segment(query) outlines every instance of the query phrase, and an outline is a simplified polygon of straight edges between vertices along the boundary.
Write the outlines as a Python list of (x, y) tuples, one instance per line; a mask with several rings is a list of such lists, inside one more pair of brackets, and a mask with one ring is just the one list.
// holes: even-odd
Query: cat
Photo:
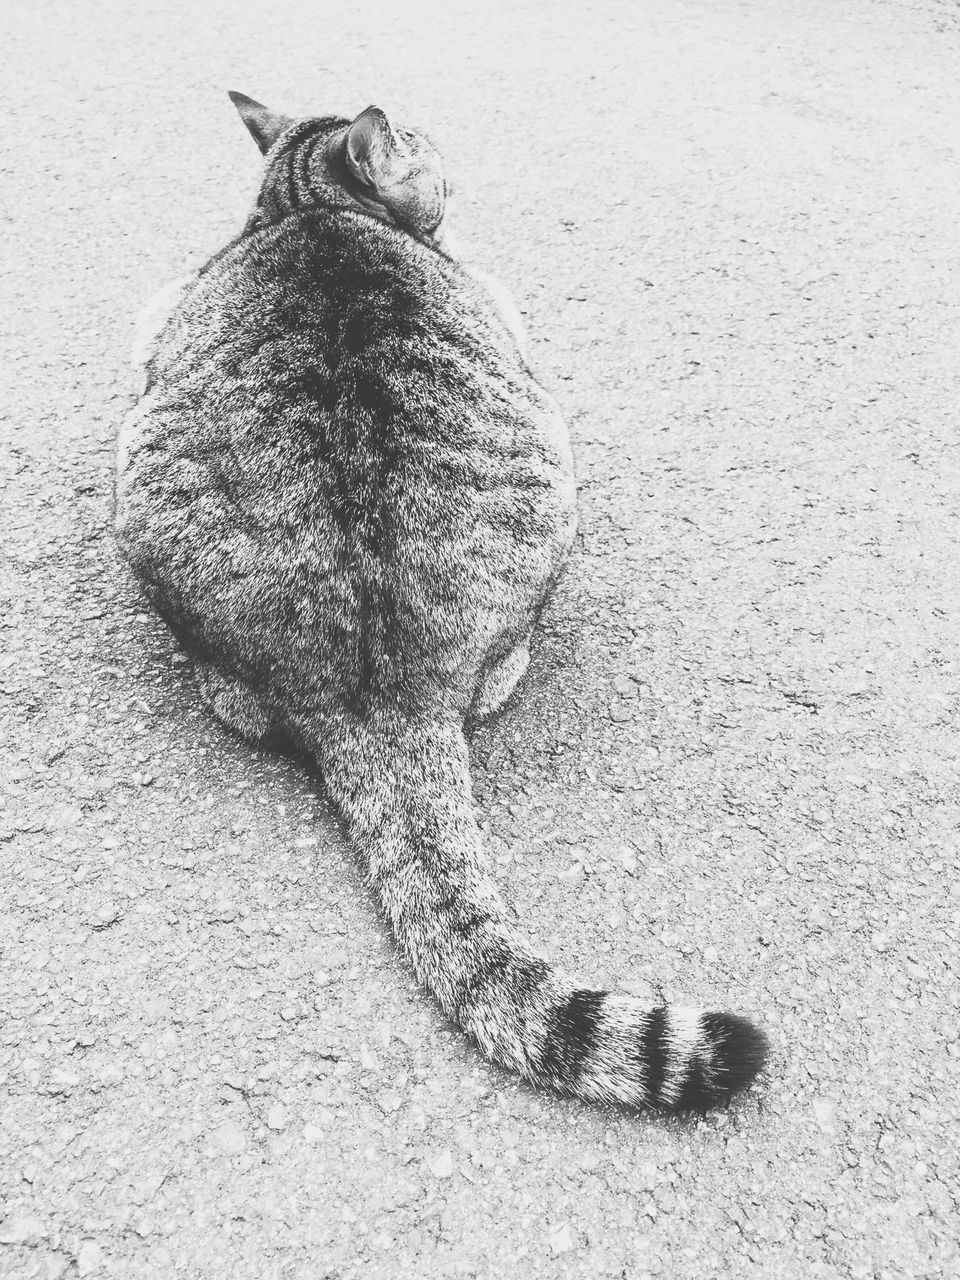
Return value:
[(576, 521), (574, 473), (567, 432), (557, 407), (528, 369), (520, 317), (503, 286), (464, 264), (452, 236), (443, 163), (429, 140), (372, 106), (357, 116), (291, 119), (235, 92), (230, 97), (266, 159), (262, 183), (243, 231), (186, 283), (177, 282), (170, 318), (140, 339), (147, 387), (119, 433), (115, 529), (120, 550), (169, 627), (194, 659), (201, 696), (220, 720), (253, 743), (280, 733), (314, 758), (391, 928), (419, 980), (487, 1056), (533, 1083), (584, 1099), (663, 1109), (703, 1109), (749, 1084), (764, 1064), (767, 1038), (746, 1019), (588, 989), (552, 965), (526, 941), (489, 875), (473, 810), (465, 727), (497, 711), (528, 668), (530, 635), (571, 548)]

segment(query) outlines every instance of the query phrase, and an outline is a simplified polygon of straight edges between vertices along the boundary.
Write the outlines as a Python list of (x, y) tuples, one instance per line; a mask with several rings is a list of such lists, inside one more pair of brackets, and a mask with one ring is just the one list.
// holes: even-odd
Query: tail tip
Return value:
[(746, 1018), (728, 1013), (706, 1013), (701, 1015), (701, 1028), (711, 1047), (710, 1057), (695, 1064), (675, 1107), (683, 1111), (703, 1111), (725, 1101), (733, 1094), (746, 1088), (763, 1069), (768, 1055), (769, 1043), (766, 1034)]

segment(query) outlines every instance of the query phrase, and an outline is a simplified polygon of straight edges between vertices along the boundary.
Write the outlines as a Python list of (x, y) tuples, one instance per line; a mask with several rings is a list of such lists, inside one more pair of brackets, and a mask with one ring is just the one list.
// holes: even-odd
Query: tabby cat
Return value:
[(448, 228), (444, 167), (430, 142), (371, 107), (355, 118), (288, 119), (237, 93), (230, 96), (266, 158), (263, 183), (243, 231), (176, 293), (174, 310), (148, 345), (145, 391), (120, 432), (116, 521), (119, 546), (154, 604), (195, 662), (201, 694), (216, 716), (253, 743), (280, 732), (314, 757), (392, 928), (418, 979), (487, 1056), (532, 1082), (587, 1099), (665, 1108), (704, 1108), (748, 1083), (764, 1064), (766, 1038), (744, 1019), (586, 989), (529, 946), (490, 878), (474, 817), (464, 725), (501, 707), (527, 668), (531, 631), (568, 554), (575, 529), (575, 485), (565, 423), (526, 365), (520, 320), (503, 287), (462, 263)]

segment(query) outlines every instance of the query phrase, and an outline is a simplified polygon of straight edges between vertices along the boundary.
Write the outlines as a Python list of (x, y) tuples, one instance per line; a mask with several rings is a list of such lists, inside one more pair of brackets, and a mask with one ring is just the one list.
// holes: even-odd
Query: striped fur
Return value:
[(245, 230), (178, 293), (174, 311), (155, 337), (147, 335), (146, 391), (120, 432), (116, 530), (121, 549), (164, 617), (195, 659), (201, 694), (221, 720), (254, 742), (279, 731), (315, 756), (397, 940), (422, 982), (488, 1057), (535, 1083), (586, 1099), (665, 1108), (704, 1107), (748, 1083), (764, 1063), (764, 1036), (741, 1018), (674, 1007), (647, 1007), (629, 997), (588, 990), (530, 947), (496, 891), (485, 862), (471, 800), (465, 721), (501, 706), (526, 667), (531, 629), (568, 553), (575, 528), (575, 491), (567, 434), (556, 408), (526, 367), (519, 316), (502, 287), (469, 270), (455, 254), (445, 215), (446, 186), (440, 159), (425, 140), (371, 108), (353, 121), (332, 117), (292, 121), (236, 94), (232, 97), (267, 159), (263, 184)]

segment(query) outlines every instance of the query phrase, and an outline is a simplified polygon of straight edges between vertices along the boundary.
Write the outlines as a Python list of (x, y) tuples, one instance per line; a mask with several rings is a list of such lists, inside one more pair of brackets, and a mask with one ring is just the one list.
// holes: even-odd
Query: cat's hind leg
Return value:
[(530, 659), (529, 638), (522, 641), (513, 649), (503, 657), (495, 662), (484, 674), (474, 699), (473, 712), (477, 719), (486, 719), (500, 709), (507, 701), (527, 669)]
[(260, 744), (279, 728), (276, 718), (261, 697), (247, 685), (235, 678), (226, 676), (211, 664), (197, 660), (194, 673), (202, 700), (222, 723), (250, 743)]

